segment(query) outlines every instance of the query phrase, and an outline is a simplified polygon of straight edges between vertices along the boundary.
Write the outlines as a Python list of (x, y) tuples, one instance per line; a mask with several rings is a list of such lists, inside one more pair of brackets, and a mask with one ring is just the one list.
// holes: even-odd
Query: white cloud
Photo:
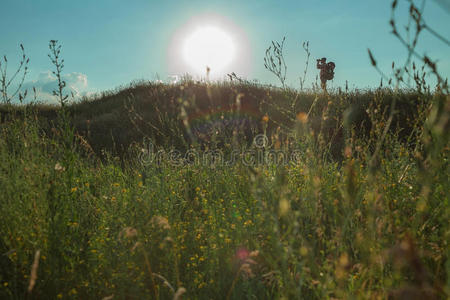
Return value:
[[(22, 90), (28, 89), (28, 94), (27, 101), (31, 101), (33, 98), (33, 87), (36, 89), (37, 101), (48, 103), (58, 103), (58, 98), (53, 95), (53, 91), (58, 89), (57, 77), (50, 71), (41, 72), (36, 80), (25, 82), (22, 87)], [(87, 90), (88, 84), (87, 76), (84, 74), (76, 72), (61, 75), (63, 80), (67, 83), (63, 93), (69, 95), (68, 101), (72, 101), (89, 94)]]

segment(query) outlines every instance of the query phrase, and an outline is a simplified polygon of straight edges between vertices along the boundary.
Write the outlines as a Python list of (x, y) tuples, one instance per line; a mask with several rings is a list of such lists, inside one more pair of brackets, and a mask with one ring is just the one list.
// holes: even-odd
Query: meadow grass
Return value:
[[(142, 299), (146, 298), (227, 299), (322, 299), (447, 298), (449, 293), (448, 237), (449, 197), (448, 133), (449, 95), (437, 92), (432, 94), (384, 89), (365, 91), (335, 91), (329, 94), (270, 88), (247, 83), (197, 83), (188, 81), (174, 85), (144, 83), (60, 108), (45, 106), (2, 106), (0, 149), (0, 298), (21, 299)], [(143, 163), (139, 155), (150, 140), (159, 151), (220, 149), (226, 153), (233, 149), (255, 150), (252, 140), (256, 134), (266, 134), (270, 143), (262, 149), (297, 150), (296, 159), (286, 164), (271, 162), (250, 165), (239, 160), (231, 164), (203, 164), (165, 159)]]

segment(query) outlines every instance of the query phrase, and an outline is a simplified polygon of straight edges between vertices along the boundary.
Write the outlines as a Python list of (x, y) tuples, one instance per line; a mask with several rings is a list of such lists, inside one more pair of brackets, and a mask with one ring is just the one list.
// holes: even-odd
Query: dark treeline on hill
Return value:
[[(336, 159), (341, 157), (346, 138), (354, 137), (365, 137), (370, 134), (372, 125), (388, 120), (391, 110), (391, 105), (395, 101), (395, 109), (389, 130), (406, 142), (413, 143), (409, 138), (414, 127), (420, 117), (422, 111), (434, 95), (402, 90), (398, 91), (387, 88), (364, 90), (343, 91), (339, 89), (329, 93), (283, 89), (246, 83), (202, 83), (186, 81), (178, 84), (166, 84), (151, 82), (134, 83), (128, 87), (70, 104), (67, 108), (71, 122), (77, 133), (85, 139), (99, 157), (104, 150), (115, 155), (122, 156), (129, 152), (131, 146), (140, 145), (146, 139), (159, 147), (184, 151), (192, 147), (198, 147), (210, 149), (223, 149), (234, 141), (239, 141), (239, 146), (250, 146), (254, 136), (264, 132), (270, 140), (271, 145), (282, 145), (295, 143), (295, 132), (302, 120), (307, 119), (310, 128), (320, 143), (328, 146), (330, 157)], [(44, 132), (49, 135), (55, 134), (54, 125), (60, 107), (42, 104), (23, 106), (0, 106), (1, 123), (9, 122), (11, 115), (22, 116), (25, 108), (31, 108), (41, 123)]]

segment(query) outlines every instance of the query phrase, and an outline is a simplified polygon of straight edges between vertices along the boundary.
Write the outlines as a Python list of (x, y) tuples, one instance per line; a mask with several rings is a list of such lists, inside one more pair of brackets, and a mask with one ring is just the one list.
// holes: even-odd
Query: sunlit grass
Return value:
[[(207, 106), (208, 97), (214, 101), (235, 102), (238, 93), (245, 93), (248, 99), (264, 94), (272, 103), (262, 101), (254, 134), (265, 131), (271, 138), (271, 147), (283, 147), (284, 139), (301, 152), (298, 160), (287, 165), (265, 164), (250, 167), (238, 162), (227, 166), (185, 165), (181, 167), (166, 161), (142, 165), (130, 149), (120, 158), (106, 153), (115, 151), (109, 145), (86, 135), (84, 140), (76, 136), (64, 120), (54, 116), (52, 128), (42, 127), (31, 111), (25, 119), (19, 111), (5, 116), (0, 135), (0, 212), (0, 297), (5, 298), (25, 298), (28, 292), (37, 298), (159, 298), (164, 299), (183, 294), (187, 298), (243, 298), (382, 298), (408, 292), (443, 297), (447, 280), (448, 230), (448, 141), (439, 121), (448, 116), (448, 111), (438, 113), (434, 124), (423, 124), (430, 107), (448, 106), (448, 95), (409, 95), (405, 92), (369, 91), (365, 93), (305, 94), (297, 101), (295, 91), (274, 91), (258, 86), (225, 84), (211, 87), (204, 85), (141, 87), (127, 90), (135, 95), (134, 107), (182, 90), (186, 99), (195, 94)], [(91, 109), (123, 109), (124, 91), (93, 101), (66, 107), (76, 124)], [(234, 138), (251, 149), (245, 138), (221, 132), (217, 139), (225, 142), (186, 140), (195, 147), (211, 146), (231, 147)], [(386, 131), (390, 99), (404, 99), (404, 104), (412, 113), (402, 112), (390, 130)], [(177, 107), (171, 107), (173, 119), (158, 125), (160, 129), (169, 128), (167, 139), (175, 126), (188, 136)], [(364, 103), (365, 122), (352, 120), (352, 106), (360, 109), (355, 99), (373, 99)], [(432, 131), (435, 146), (427, 144), (423, 125)], [(330, 155), (331, 145), (339, 143), (338, 155)], [(287, 111), (294, 98), (297, 104), (293, 111)], [(337, 140), (329, 138), (339, 130), (341, 134)], [(232, 96), (213, 97), (226, 91)], [(87, 118), (101, 125), (103, 119)], [(200, 96), (209, 89), (212, 96)], [(407, 99), (421, 100), (408, 105)], [(105, 155), (96, 150), (107, 148)], [(93, 136), (97, 129), (89, 128)], [(401, 132), (408, 128), (408, 136)], [(159, 140), (162, 148), (166, 140)], [(380, 150), (374, 154), (381, 140)]]

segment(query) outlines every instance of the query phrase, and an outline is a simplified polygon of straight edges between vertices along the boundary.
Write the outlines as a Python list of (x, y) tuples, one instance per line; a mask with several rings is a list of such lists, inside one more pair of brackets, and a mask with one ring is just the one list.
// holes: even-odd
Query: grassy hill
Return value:
[[(306, 113), (311, 130), (317, 134), (321, 134), (325, 143), (331, 144), (331, 153), (334, 158), (340, 157), (343, 150), (344, 131), (354, 130), (359, 137), (367, 136), (375, 122), (368, 113), (377, 114), (379, 118), (388, 119), (391, 105), (395, 99), (395, 112), (389, 131), (398, 132), (400, 137), (408, 137), (418, 121), (420, 110), (429, 105), (433, 95), (407, 91), (396, 92), (387, 88), (374, 90), (334, 91), (329, 94), (312, 91), (300, 91), (246, 83), (223, 82), (219, 83), (202, 83), (190, 81), (170, 85), (151, 82), (134, 83), (128, 87), (70, 104), (67, 108), (71, 123), (77, 132), (84, 137), (98, 155), (103, 149), (122, 157), (131, 145), (149, 139), (156, 145), (185, 151), (195, 144), (214, 148), (221, 147), (232, 140), (233, 135), (239, 135), (240, 143), (250, 145), (254, 136), (265, 131), (273, 145), (277, 139), (292, 137), (299, 116)], [(41, 105), (32, 106), (33, 110), (42, 121), (42, 125), (48, 132), (56, 118), (59, 106)], [(22, 115), (24, 108), (17, 107), (9, 108), (5, 105), (0, 107), (3, 121), (13, 111), (15, 115)]]
[[(447, 94), (380, 89), (363, 91), (301, 92), (246, 83), (199, 83), (188, 81), (179, 84), (139, 83), (123, 89), (67, 106), (65, 110), (48, 105), (0, 106), (0, 298), (71, 299), (182, 299), (243, 299), (347, 299), (351, 298), (444, 299), (449, 296), (448, 227), (449, 212), (449, 127), (450, 99)], [(236, 155), (233, 163), (224, 164), (222, 160), (194, 161), (182, 158), (185, 153), (203, 154), (213, 148), (224, 155)], [(288, 160), (251, 160), (275, 150), (294, 155)], [(147, 159), (149, 142), (163, 159)], [(171, 156), (171, 150), (178, 150), (178, 157)]]

